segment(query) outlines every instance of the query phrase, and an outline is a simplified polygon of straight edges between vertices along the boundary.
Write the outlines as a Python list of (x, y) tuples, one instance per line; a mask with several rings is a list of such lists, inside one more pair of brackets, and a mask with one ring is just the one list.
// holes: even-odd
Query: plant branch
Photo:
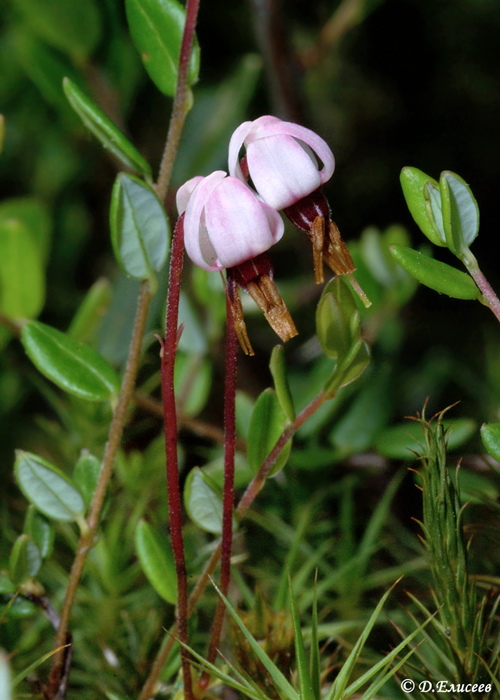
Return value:
[[(234, 498), (234, 466), (236, 429), (235, 418), (235, 397), (237, 378), (237, 363), (238, 341), (234, 325), (234, 320), (232, 312), (232, 301), (235, 290), (235, 282), (231, 270), (227, 270), (226, 301), (226, 356), (224, 410), (225, 443), (223, 513), (221, 555), (220, 592), (227, 597), (230, 580), (230, 576)], [(207, 657), (208, 663), (213, 663), (217, 655), (225, 612), (225, 605), (223, 599), (219, 596), (213, 623), (211, 637)], [(204, 671), (199, 682), (201, 688), (208, 687), (210, 672)]]
[(199, 6), (199, 0), (187, 0), (186, 9), (186, 18), (180, 54), (177, 86), (173, 104), (167, 139), (161, 162), (159, 175), (155, 188), (157, 194), (161, 201), (165, 199), (172, 172), (175, 159), (186, 116), (190, 108), (190, 96), (188, 84), (188, 78), (189, 66)]
[[(249, 484), (236, 509), (237, 516), (241, 519), (249, 508), (260, 491), (266, 479), (281, 451), (286, 444), (303, 424), (324, 404), (327, 398), (322, 390), (302, 411), (293, 422), (285, 429), (258, 472)], [(152, 697), (157, 680), (176, 641), (177, 628), (175, 624), (170, 630), (162, 645), (149, 674), (138, 700), (148, 700)], [(212, 554), (189, 597), (188, 604), (188, 614), (191, 613), (202, 594), (221, 557), (222, 545), (220, 541)]]
[(482, 293), (482, 303), (489, 308), (500, 322), (500, 300), (492, 288), (484, 275), (480, 269), (477, 260), (468, 248), (461, 258), (469, 273)]
[(143, 281), (141, 286), (129, 354), (120, 393), (111, 424), (98, 482), (94, 493), (87, 520), (88, 530), (81, 533), (77, 551), (74, 559), (62, 608), (60, 620), (54, 646), (58, 650), (54, 655), (51, 671), (46, 690), (47, 697), (52, 698), (58, 693), (64, 661), (64, 654), (61, 648), (65, 646), (68, 635), (69, 622), (74, 601), (88, 553), (93, 545), (100, 519), (102, 507), (125, 425), (127, 420), (128, 410), (132, 397), (141, 353), (142, 343), (151, 297), (148, 281)]

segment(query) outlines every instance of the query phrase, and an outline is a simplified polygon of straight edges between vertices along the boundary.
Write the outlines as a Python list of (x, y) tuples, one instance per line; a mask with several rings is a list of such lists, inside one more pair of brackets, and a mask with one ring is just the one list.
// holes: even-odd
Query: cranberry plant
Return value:
[[(16, 61), (43, 96), (47, 138), (34, 171), (34, 195), (7, 197), (0, 205), (0, 344), (4, 353), (0, 383), (4, 406), (19, 417), (12, 435), (2, 517), (0, 564), (0, 696), (124, 700), (174, 696), (190, 700), (236, 693), (256, 700), (364, 698), (433, 697), (438, 683), (449, 683), (452, 697), (493, 697), (499, 692), (498, 557), (489, 545), (498, 523), (500, 423), (484, 423), (479, 444), (476, 422), (457, 411), (404, 423), (400, 417), (414, 408), (403, 368), (404, 314), (420, 283), (462, 302), (480, 300), (500, 319), (500, 303), (469, 248), (479, 232), (479, 208), (466, 181), (448, 170), (437, 181), (416, 168), (403, 168), (400, 179), (411, 216), (433, 245), (449, 249), (466, 267), (468, 275), (411, 247), (408, 231), (397, 224), (382, 231), (371, 227), (346, 244), (330, 203), (335, 161), (327, 133), (319, 134), (276, 109), (283, 118), (253, 109), (262, 60), (251, 54), (213, 91), (204, 87), (203, 58), (195, 31), (204, 22), (199, 0), (127, 0), (123, 3), (13, 0), (7, 4), (9, 25), (4, 44), (15, 48)], [(92, 210), (78, 190), (86, 166), (98, 205), (94, 224), (105, 262), (95, 262), (84, 295), (74, 291)], [(155, 90), (152, 131), (135, 141), (125, 116), (146, 85)], [(12, 164), (21, 130), (28, 122), (7, 110), (0, 118), (0, 157)], [(447, 454), (475, 440), (476, 467), (451, 474)], [(403, 485), (411, 487), (411, 507), (401, 509)], [(403, 678), (415, 679), (416, 691), (400, 685)], [(413, 384), (426, 383), (425, 373), (414, 372)]]

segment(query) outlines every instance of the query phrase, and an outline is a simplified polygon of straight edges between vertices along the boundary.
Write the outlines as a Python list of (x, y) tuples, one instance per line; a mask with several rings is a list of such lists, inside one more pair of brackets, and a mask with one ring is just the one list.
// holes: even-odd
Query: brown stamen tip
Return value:
[(234, 285), (229, 299), (233, 321), (235, 332), (243, 352), (247, 355), (252, 356), (255, 354), (251, 345), (248, 335), (246, 325), (244, 319), (243, 310), (238, 288)]
[(323, 263), (323, 249), (325, 245), (325, 219), (321, 216), (317, 216), (314, 220), (308, 234), (312, 244), (313, 250), (313, 260), (316, 284), (321, 284), (324, 282)]
[(328, 226), (328, 236), (325, 241), (323, 252), (323, 256), (325, 261), (332, 270), (338, 275), (343, 275), (350, 274), (356, 270), (349, 250), (342, 238), (336, 223), (329, 219)]
[(247, 283), (247, 290), (264, 314), (267, 321), (283, 342), (287, 341), (298, 334), (296, 327), (290, 314), (274, 283), (269, 275), (263, 274)]

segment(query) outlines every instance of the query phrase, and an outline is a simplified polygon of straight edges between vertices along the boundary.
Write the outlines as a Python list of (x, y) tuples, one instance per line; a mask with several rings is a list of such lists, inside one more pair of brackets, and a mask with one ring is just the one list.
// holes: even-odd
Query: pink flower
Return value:
[[(307, 128), (269, 116), (263, 116), (252, 122), (244, 122), (234, 132), (229, 145), (229, 171), (231, 176), (235, 176), (246, 182), (240, 163), (240, 150), (244, 144), (246, 151), (246, 164), (249, 175), (257, 192), (264, 202), (278, 210), (289, 207), (316, 190), (332, 176), (335, 164), (333, 153), (324, 140)], [(319, 168), (318, 159), (322, 162), (323, 166)]]
[(258, 200), (248, 186), (235, 177), (228, 176), (222, 171), (216, 171), (207, 177), (195, 177), (184, 184), (177, 192), (177, 207), (180, 215), (185, 211), (184, 226), (185, 248), (192, 261), (205, 270), (216, 271), (234, 267), (266, 251), (283, 236), (284, 224), (279, 214), (267, 204)]

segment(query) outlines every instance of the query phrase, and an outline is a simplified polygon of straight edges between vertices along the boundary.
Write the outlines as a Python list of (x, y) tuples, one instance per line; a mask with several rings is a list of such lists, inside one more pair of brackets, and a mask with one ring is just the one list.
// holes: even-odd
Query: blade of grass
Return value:
[(289, 592), (294, 631), (295, 650), (299, 687), (299, 693), (301, 700), (315, 700), (315, 695), (312, 689), (311, 679), (305, 649), (303, 637), (294, 594), (290, 574), (289, 575)]
[(314, 592), (312, 616), (311, 629), (310, 658), (310, 672), (312, 688), (315, 700), (320, 700), (321, 696), (321, 682), (320, 659), (320, 655), (318, 633), (317, 593), (316, 595), (317, 585), (317, 570), (316, 573), (314, 583)]

